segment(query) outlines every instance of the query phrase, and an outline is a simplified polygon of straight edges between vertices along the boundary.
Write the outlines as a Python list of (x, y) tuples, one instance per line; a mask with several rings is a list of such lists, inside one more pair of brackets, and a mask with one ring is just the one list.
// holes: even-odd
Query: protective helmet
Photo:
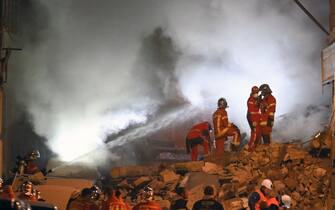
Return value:
[(98, 200), (99, 199), (101, 194), (102, 194), (102, 192), (100, 188), (97, 186), (95, 185), (90, 188), (91, 192), (91, 198), (95, 200)]
[(258, 93), (259, 92), (259, 88), (257, 86), (253, 86), (251, 90), (251, 93), (254, 94)]
[(273, 93), (272, 92), (272, 91), (269, 86), (268, 84), (263, 84), (259, 87), (259, 91), (263, 92), (262, 93), (262, 95), (269, 94)]
[(143, 195), (143, 199), (148, 200), (152, 200), (154, 193), (153, 189), (149, 186), (146, 186), (144, 189)]
[(264, 179), (261, 184), (261, 186), (263, 186), (268, 189), (271, 190), (272, 190), (273, 186), (273, 184), (271, 180), (269, 179)]
[(38, 150), (34, 150), (30, 152), (28, 156), (28, 159), (31, 160), (36, 160), (40, 158), (40, 154)]
[(284, 207), (289, 208), (290, 208), (292, 200), (290, 196), (285, 194), (285, 196), (284, 194), (281, 198), (281, 200), (284, 205)]
[(28, 188), (30, 190), (33, 190), (33, 183), (29, 181), (25, 181), (21, 186), (21, 191), (23, 192), (27, 192)]
[(222, 107), (227, 108), (228, 106), (227, 102), (225, 98), (220, 98), (218, 101), (218, 107)]

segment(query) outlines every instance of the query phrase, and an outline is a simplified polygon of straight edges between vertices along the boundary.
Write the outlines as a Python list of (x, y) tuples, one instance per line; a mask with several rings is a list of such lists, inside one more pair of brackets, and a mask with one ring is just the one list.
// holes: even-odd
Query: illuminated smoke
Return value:
[[(278, 101), (276, 128), (276, 138), (304, 138), (323, 127), (328, 110), (323, 107), (326, 97), (322, 97), (321, 93), (319, 56), (325, 37), (301, 12), (291, 0), (251, 0), (247, 3), (243, 0), (200, 0), (184, 1), (176, 0), (166, 1), (148, 0), (136, 1), (78, 0), (60, 1), (42, 0), (38, 2), (44, 6), (51, 18), (40, 45), (26, 44), (25, 48), (28, 53), (17, 56), (23, 67), (17, 80), (23, 85), (15, 89), (20, 102), (25, 105), (32, 116), (36, 133), (47, 137), (50, 148), (64, 160), (71, 160), (97, 147), (103, 147), (105, 139), (111, 135), (116, 136), (109, 146), (122, 144), (151, 134), (158, 130), (202, 113), (193, 113), (188, 111), (199, 107), (210, 114), (216, 109), (216, 102), (219, 97), (226, 97), (230, 106), (228, 110), (230, 119), (244, 131), (249, 131), (246, 119), (246, 103), (251, 86), (269, 83)], [(307, 118), (302, 114), (308, 106), (320, 107)], [(117, 135), (126, 129), (131, 129), (124, 134)]]

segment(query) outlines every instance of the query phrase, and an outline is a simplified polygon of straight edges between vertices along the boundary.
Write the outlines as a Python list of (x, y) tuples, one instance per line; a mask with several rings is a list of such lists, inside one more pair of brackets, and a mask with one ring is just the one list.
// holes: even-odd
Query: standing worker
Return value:
[(216, 151), (216, 155), (222, 155), (224, 151), (224, 144), (226, 140), (227, 142), (227, 137), (232, 136), (233, 138), (231, 145), (233, 151), (237, 151), (239, 147), (241, 140), (241, 136), (240, 131), (237, 126), (233, 124), (228, 121), (228, 115), (226, 109), (228, 107), (226, 99), (222, 98), (221, 97), (218, 101), (218, 107), (216, 111), (214, 112), (213, 116), (213, 120), (215, 139)]
[(198, 145), (202, 145), (204, 149), (204, 154), (208, 156), (210, 144), (210, 134), (209, 134), (212, 130), (211, 125), (207, 122), (203, 122), (195, 125), (190, 129), (187, 135), (186, 140), (186, 145), (187, 153), (191, 153), (191, 157), (192, 161), (196, 161), (198, 156)]
[(273, 186), (272, 181), (268, 179), (264, 179), (261, 184), (261, 186), (259, 190), (257, 190), (251, 194), (248, 200), (248, 205), (250, 209), (251, 210), (259, 210), (268, 208), (268, 203), (270, 199), (270, 194), (272, 190)]
[(259, 89), (261, 92), (262, 101), (260, 102), (263, 103), (265, 107), (266, 105), (267, 123), (266, 127), (267, 126), (269, 131), (270, 131), (268, 140), (267, 137), (265, 140), (263, 137), (264, 144), (270, 144), (271, 142), (271, 136), (272, 130), (274, 123), (275, 114), (276, 110), (276, 100), (274, 96), (272, 95), (272, 91), (269, 86), (268, 84), (262, 84)]
[(249, 98), (247, 102), (247, 107), (248, 109), (247, 114), (247, 118), (251, 131), (250, 138), (248, 146), (249, 147), (249, 151), (252, 152), (255, 148), (258, 142), (259, 142), (260, 134), (260, 129), (259, 125), (260, 117), (260, 102), (258, 94), (259, 90), (260, 89), (256, 86), (252, 86), (251, 93)]

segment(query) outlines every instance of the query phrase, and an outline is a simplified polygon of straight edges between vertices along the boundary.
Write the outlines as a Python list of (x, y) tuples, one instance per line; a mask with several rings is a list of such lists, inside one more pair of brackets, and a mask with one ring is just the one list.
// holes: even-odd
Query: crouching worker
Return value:
[(209, 153), (210, 141), (211, 141), (210, 137), (210, 133), (212, 130), (211, 125), (207, 122), (203, 122), (193, 126), (189, 131), (186, 138), (186, 147), (188, 155), (191, 151), (191, 160), (195, 162), (198, 158), (198, 145), (202, 145), (204, 149), (204, 155), (208, 155)]

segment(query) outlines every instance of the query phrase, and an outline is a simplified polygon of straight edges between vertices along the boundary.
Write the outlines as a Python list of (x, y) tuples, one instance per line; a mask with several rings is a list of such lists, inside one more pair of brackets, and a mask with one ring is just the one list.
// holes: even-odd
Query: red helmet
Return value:
[(251, 93), (254, 94), (258, 93), (259, 92), (259, 88), (257, 86), (253, 86), (251, 90)]

